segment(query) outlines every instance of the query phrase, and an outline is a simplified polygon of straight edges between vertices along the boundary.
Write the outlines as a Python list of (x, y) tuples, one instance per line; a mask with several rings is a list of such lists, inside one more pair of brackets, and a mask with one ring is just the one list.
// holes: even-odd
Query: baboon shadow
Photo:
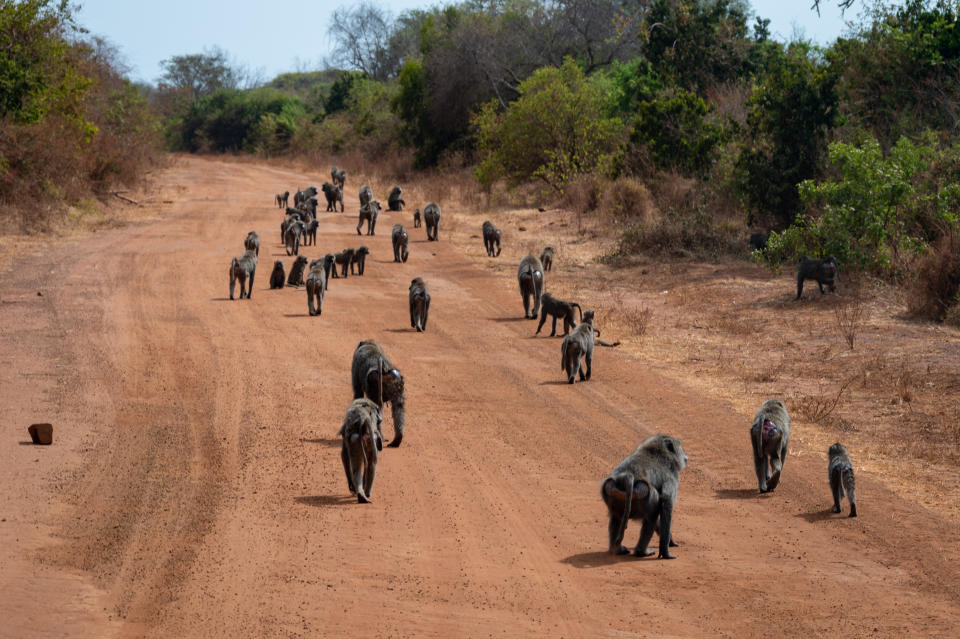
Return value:
[(582, 553), (570, 556), (561, 560), (561, 562), (580, 569), (601, 567), (608, 566), (624, 561), (624, 559), (613, 555), (607, 552), (599, 551), (595, 552)]
[(809, 523), (816, 523), (836, 519), (844, 519), (848, 518), (848, 513), (844, 512), (838, 513), (832, 513), (829, 507), (825, 510), (823, 510), (806, 513), (800, 513), (794, 516), (803, 519)]
[(210, 301), (222, 302), (225, 301), (235, 301), (237, 300), (232, 300), (228, 297), (218, 297), (216, 298), (211, 298)]
[[(564, 380), (554, 380), (550, 381), (543, 381), (539, 384), (543, 386), (552, 385), (570, 385), (568, 381)], [(576, 380), (576, 383), (585, 383), (587, 380)]]
[(342, 442), (342, 438), (315, 438), (317, 439), (300, 438), (301, 443), (319, 444), (330, 447), (337, 447), (341, 446)]
[(341, 495), (326, 495), (304, 496), (295, 498), (295, 501), (300, 504), (316, 507), (337, 506), (348, 505), (357, 503), (357, 498), (352, 495)]
[(514, 322), (518, 322), (527, 320), (531, 320), (531, 318), (509, 317), (493, 317), (488, 319), (492, 321), (500, 323)]
[(386, 332), (397, 333), (413, 333), (417, 332), (415, 328), (392, 328), (390, 329), (386, 329), (385, 328)]
[(715, 489), (715, 495), (717, 499), (748, 499), (762, 495), (757, 489), (748, 488), (746, 489)]
[(39, 444), (34, 444), (33, 440), (27, 440), (23, 441), (20, 441), (17, 443), (21, 446), (32, 446), (36, 445), (39, 446)]
[(313, 317), (308, 314), (309, 313), (304, 313), (302, 314), (284, 314), (283, 316), (287, 318), (304, 318)]

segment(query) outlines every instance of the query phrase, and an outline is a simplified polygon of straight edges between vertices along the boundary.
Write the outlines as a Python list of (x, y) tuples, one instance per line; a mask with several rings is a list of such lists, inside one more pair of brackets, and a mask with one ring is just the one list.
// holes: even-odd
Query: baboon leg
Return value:
[(797, 295), (796, 299), (798, 300), (801, 299), (803, 287), (803, 279), (798, 277), (797, 286)]
[(525, 290), (522, 294), (524, 309), (525, 314), (525, 318), (530, 318), (529, 311), (529, 297)]
[(568, 335), (571, 330), (575, 328), (574, 322), (572, 318), (568, 316), (564, 316), (563, 321), (563, 330), (564, 328), (563, 336)]
[(836, 513), (840, 513), (842, 510), (840, 503), (841, 493), (841, 471), (835, 467), (830, 476), (830, 486), (834, 501), (834, 504), (830, 512)]
[(364, 493), (368, 499), (369, 499), (372, 494), (372, 486), (376, 475), (377, 457), (377, 452), (374, 444), (371, 440), (370, 447), (371, 449), (368, 454), (368, 461), (364, 473), (363, 481)]
[(341, 457), (350, 492), (354, 494), (357, 492), (352, 473), (350, 463), (350, 455), (348, 451), (348, 446), (346, 441), (344, 441), (342, 446)]
[(581, 357), (578, 356), (576, 366), (580, 381), (585, 381), (586, 378), (584, 370), (585, 367), (581, 361)]
[(546, 314), (545, 312), (541, 314), (540, 322), (539, 323), (535, 334), (539, 334), (547, 318), (547, 312)]
[(363, 481), (364, 459), (362, 439), (360, 433), (355, 433), (350, 436), (350, 449), (349, 453), (353, 484), (356, 488), (358, 503), (370, 503), (369, 499), (366, 495), (363, 488)]
[(781, 476), (787, 453), (787, 448), (786, 444), (781, 444), (779, 452), (775, 455), (771, 455), (771, 466), (773, 471), (768, 482), (768, 490), (772, 491), (778, 486)]
[(628, 554), (630, 551), (617, 540), (616, 539), (619, 529), (620, 524), (619, 520), (610, 515), (608, 528), (609, 540), (609, 553), (620, 555)]
[(357, 229), (356, 227), (357, 233), (358, 235), (362, 235), (361, 229), (362, 227), (363, 220), (361, 219), (358, 224)]
[(235, 290), (235, 285), (236, 281), (235, 276), (231, 273), (229, 286), (230, 294), (230, 300), (234, 300)]
[(247, 299), (251, 298), (254, 281), (255, 275), (255, 268), (250, 274), (248, 287), (247, 294)]
[(660, 505), (659, 538), (659, 559), (672, 559), (677, 558), (669, 552), (671, 536), (672, 510), (672, 501), (661, 496)]
[(588, 380), (590, 379), (592, 370), (592, 355), (588, 352), (585, 357), (586, 365), (586, 372), (585, 379)]
[(766, 492), (766, 487), (765, 474), (763, 466), (763, 457), (761, 447), (761, 442), (758, 442), (758, 437), (751, 428), (750, 437), (753, 450), (755, 470), (758, 483), (758, 488), (761, 493)]
[(649, 557), (655, 552), (649, 548), (649, 543), (652, 538), (655, 528), (655, 520), (651, 521), (649, 518), (645, 517), (642, 524), (640, 536), (632, 554), (637, 557)]
[(402, 404), (398, 406), (395, 401), (391, 401), (391, 410), (394, 427), (394, 438), (387, 447), (399, 447), (403, 438), (405, 417), (404, 408)]
[(422, 327), (425, 332), (425, 328), (426, 330), (429, 311), (429, 300), (424, 305), (422, 316)]
[(552, 327), (550, 335), (551, 337), (555, 336), (557, 324), (557, 316), (553, 315), (555, 316), (552, 316)]
[(851, 488), (847, 495), (850, 506), (850, 510), (849, 517), (857, 517), (856, 496), (855, 489)]

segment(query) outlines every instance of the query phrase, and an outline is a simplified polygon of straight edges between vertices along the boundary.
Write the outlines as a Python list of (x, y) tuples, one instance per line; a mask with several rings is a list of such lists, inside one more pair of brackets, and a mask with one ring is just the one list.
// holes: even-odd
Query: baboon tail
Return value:
[(631, 474), (625, 474), (626, 483), (625, 490), (626, 492), (625, 497), (624, 510), (618, 530), (617, 539), (617, 544), (622, 543), (627, 523), (632, 507), (632, 501), (635, 481), (635, 477)]
[(566, 372), (567, 368), (567, 359), (566, 355), (567, 353), (568, 343), (565, 338), (561, 347), (561, 370)]
[(579, 311), (580, 319), (581, 324), (583, 320), (583, 313), (582, 309), (579, 304), (574, 302), (575, 303), (571, 303), (571, 306), (575, 306), (578, 310)]

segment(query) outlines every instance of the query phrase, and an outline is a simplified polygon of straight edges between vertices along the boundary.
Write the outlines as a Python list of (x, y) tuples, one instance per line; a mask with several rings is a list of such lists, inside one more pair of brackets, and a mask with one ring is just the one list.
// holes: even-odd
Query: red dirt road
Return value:
[[(831, 516), (824, 457), (793, 454), (775, 495), (757, 495), (746, 428), (751, 417), (647, 371), (643, 361), (614, 349), (599, 349), (591, 382), (567, 386), (559, 367), (560, 340), (533, 336), (535, 322), (524, 321), (515, 281), (476, 266), (443, 236), (429, 244), (409, 214), (381, 214), (376, 237), (356, 237), (356, 197), (348, 194), (346, 215), (320, 213), (319, 246), (302, 249), (309, 258), (365, 243), (372, 249), (365, 277), (332, 280), (321, 318), (308, 318), (304, 290), (267, 290), (273, 259), (291, 262), (278, 243), (281, 214), (269, 205), (273, 192), (319, 178), (263, 166), (185, 158), (163, 174), (164, 183), (186, 187), (153, 221), (102, 232), (18, 259), (0, 281), (0, 406), (3, 416), (0, 456), (0, 637), (547, 636), (955, 636), (960, 626), (960, 548), (957, 526), (865, 478), (858, 478), (861, 517)], [(680, 437), (689, 456), (674, 520), (677, 561), (609, 558), (599, 482), (642, 438), (659, 431)], [(351, 397), (349, 369), (352, 350), (361, 339), (379, 340), (406, 379), (408, 420), (403, 446), (383, 452), (370, 506), (356, 504), (347, 491), (335, 435)], [(229, 302), (227, 267), (250, 229), (263, 238), (253, 300)], [(408, 328), (407, 285), (417, 275), (429, 281), (433, 301), (427, 333)], [(411, 261), (393, 265), (389, 230), (399, 220), (411, 231)], [(34, 420), (55, 423), (53, 447), (19, 445)], [(634, 544), (639, 530), (631, 523), (625, 543)], [(458, 213), (444, 207), (444, 223)], [(383, 431), (392, 438), (389, 413)]]

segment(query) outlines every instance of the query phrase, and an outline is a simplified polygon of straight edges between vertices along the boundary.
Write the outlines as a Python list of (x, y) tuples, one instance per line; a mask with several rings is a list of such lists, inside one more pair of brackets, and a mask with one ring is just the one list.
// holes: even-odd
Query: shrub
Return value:
[(648, 224), (656, 220), (656, 211), (651, 194), (642, 182), (633, 178), (619, 178), (603, 188), (596, 206), (601, 214), (617, 224), (626, 224), (639, 222)]
[(909, 303), (909, 309), (916, 315), (930, 320), (943, 321), (947, 316), (949, 311), (958, 304), (960, 292), (960, 233), (954, 230), (943, 235), (935, 244), (928, 253), (919, 260), (917, 267), (917, 276)]

